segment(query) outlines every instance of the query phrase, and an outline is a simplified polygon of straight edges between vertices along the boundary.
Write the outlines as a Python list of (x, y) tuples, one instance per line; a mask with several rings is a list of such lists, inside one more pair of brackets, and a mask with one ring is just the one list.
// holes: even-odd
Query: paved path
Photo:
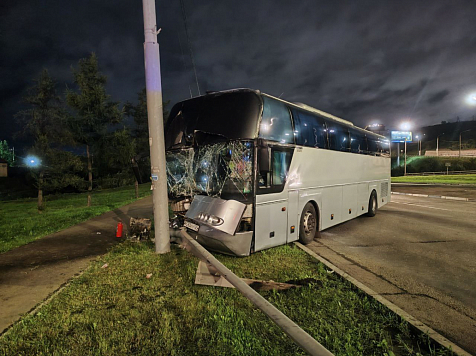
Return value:
[(390, 301), (471, 353), (476, 354), (476, 253), (476, 202), (465, 202), (398, 195), (392, 195), (392, 202), (380, 209), (375, 218), (361, 217), (329, 229), (322, 233), (322, 238), (314, 241), (308, 247), (375, 291), (384, 295)]
[(125, 230), (131, 217), (145, 217), (150, 218), (152, 214), (152, 197), (150, 196), (92, 219), (7, 252), (0, 255), (0, 332), (19, 319), (21, 315), (29, 311), (64, 284), (73, 276), (81, 272), (88, 266), (90, 261), (103, 254), (122, 239), (115, 238), (115, 229), (118, 221), (123, 220)]

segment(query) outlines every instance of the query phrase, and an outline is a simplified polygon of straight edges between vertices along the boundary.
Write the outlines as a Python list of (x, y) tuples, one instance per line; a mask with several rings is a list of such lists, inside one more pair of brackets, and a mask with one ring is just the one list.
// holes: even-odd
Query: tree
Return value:
[(118, 108), (118, 103), (110, 101), (110, 96), (106, 94), (105, 85), (107, 80), (106, 76), (100, 73), (98, 67), (98, 61), (96, 56), (93, 52), (89, 57), (79, 60), (78, 69), (72, 68), (74, 78), (74, 82), (78, 88), (77, 92), (68, 89), (66, 93), (67, 104), (72, 108), (75, 114), (69, 118), (69, 126), (77, 143), (82, 144), (86, 146), (88, 176), (88, 206), (91, 206), (91, 194), (93, 186), (92, 166), (91, 155), (98, 141), (107, 134), (107, 130), (110, 124), (119, 123), (122, 118), (122, 113)]
[[(127, 103), (124, 108), (126, 115), (133, 118), (135, 126), (133, 132), (135, 144), (135, 151), (142, 161), (141, 166), (143, 174), (146, 170), (149, 175), (151, 170), (148, 168), (151, 162), (147, 159), (150, 153), (149, 142), (148, 116), (146, 90), (144, 87), (138, 94), (138, 102), (135, 106), (131, 103)], [(169, 113), (166, 109), (170, 102), (166, 100), (163, 104), (163, 110), (164, 126), (168, 117)], [(143, 168), (147, 166), (147, 169)]]
[(9, 166), (12, 166), (14, 163), (14, 154), (12, 150), (10, 149), (8, 144), (6, 140), (2, 140), (4, 141), (0, 141), (0, 157), (8, 162)]
[[(69, 185), (76, 185), (79, 179), (74, 173), (78, 169), (79, 158), (67, 153), (62, 152), (57, 146), (61, 144), (68, 143), (71, 138), (64, 125), (65, 112), (61, 105), (60, 97), (56, 93), (56, 84), (45, 68), (35, 81), (35, 85), (29, 88), (24, 101), (30, 108), (20, 111), (16, 116), (24, 125), (23, 135), (31, 138), (33, 143), (28, 152), (38, 156), (41, 162), (40, 166), (36, 170), (32, 170), (38, 190), (38, 212), (43, 211), (43, 190), (53, 187), (57, 189)], [(58, 161), (58, 157), (64, 158)]]

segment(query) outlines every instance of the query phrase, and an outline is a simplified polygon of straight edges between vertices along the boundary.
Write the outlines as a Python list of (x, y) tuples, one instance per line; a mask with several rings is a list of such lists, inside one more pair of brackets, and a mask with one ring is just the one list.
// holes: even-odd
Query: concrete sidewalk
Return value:
[(7, 252), (0, 255), (0, 332), (2, 332), (21, 317), (21, 315), (28, 312), (77, 274), (84, 270), (96, 257), (105, 253), (113, 246), (123, 240), (115, 237), (115, 229), (118, 221), (122, 220), (124, 224), (124, 236), (126, 235), (130, 217), (138, 217), (151, 218), (153, 214), (152, 207), (152, 197), (150, 196), (130, 204), (53, 234)]

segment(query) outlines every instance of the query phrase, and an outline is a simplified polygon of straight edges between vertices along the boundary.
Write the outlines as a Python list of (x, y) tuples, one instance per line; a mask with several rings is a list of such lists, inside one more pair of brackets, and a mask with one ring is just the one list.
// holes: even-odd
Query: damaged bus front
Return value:
[(238, 256), (245, 256), (250, 254), (253, 238), (253, 206), (255, 183), (254, 173), (255, 159), (255, 144), (258, 131), (259, 116), (262, 110), (262, 102), (258, 92), (250, 90), (234, 90), (218, 93), (214, 93), (184, 101), (175, 105), (171, 111), (166, 130), (166, 146), (167, 174), (169, 197), (173, 211), (181, 217), (180, 221), (199, 242), (210, 249)]

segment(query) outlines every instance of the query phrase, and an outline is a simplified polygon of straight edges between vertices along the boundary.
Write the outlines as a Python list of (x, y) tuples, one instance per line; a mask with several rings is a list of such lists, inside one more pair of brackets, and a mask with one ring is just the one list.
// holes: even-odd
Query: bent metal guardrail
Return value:
[(313, 338), (290, 319), (249, 286), (220, 262), (210, 253), (182, 229), (178, 230), (170, 229), (170, 236), (180, 239), (182, 243), (189, 251), (202, 260), (210, 264), (229, 282), (257, 307), (263, 312), (289, 336), (293, 341), (310, 355), (315, 356), (332, 356), (334, 355)]

